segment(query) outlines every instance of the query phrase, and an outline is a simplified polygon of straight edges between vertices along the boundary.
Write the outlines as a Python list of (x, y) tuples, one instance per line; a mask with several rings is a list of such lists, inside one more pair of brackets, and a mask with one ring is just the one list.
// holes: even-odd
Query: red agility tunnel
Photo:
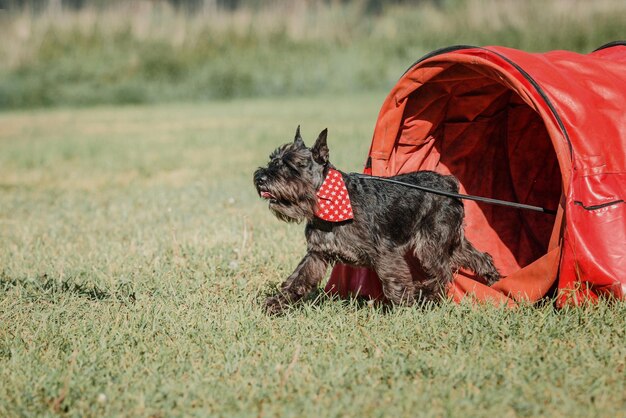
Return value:
[[(504, 278), (489, 288), (469, 272), (458, 272), (447, 291), (456, 302), (467, 296), (483, 301), (512, 304), (522, 300), (533, 302), (558, 290), (558, 304), (579, 303), (609, 294), (619, 298), (626, 298), (626, 111), (626, 42), (613, 42), (587, 55), (564, 51), (530, 53), (502, 47), (480, 47), (456, 46), (433, 52), (416, 62), (397, 83), (383, 104), (376, 124), (365, 173), (383, 177), (421, 170), (431, 170), (444, 174), (453, 174), (460, 180), (462, 193), (522, 203), (557, 210), (556, 215), (521, 210), (466, 200), (466, 236), (479, 250), (490, 252)], [(380, 282), (375, 273), (367, 269), (336, 265), (325, 291), (334, 294), (383, 298)]]

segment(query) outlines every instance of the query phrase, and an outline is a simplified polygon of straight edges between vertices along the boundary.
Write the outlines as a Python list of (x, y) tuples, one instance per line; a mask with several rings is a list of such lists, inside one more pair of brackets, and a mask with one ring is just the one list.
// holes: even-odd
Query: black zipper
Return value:
[(626, 46), (626, 41), (624, 40), (616, 40), (618, 41), (613, 41), (605, 44), (599, 47), (592, 51), (592, 53), (595, 52), (605, 49), (610, 48), (616, 46)]
[(574, 204), (582, 207), (585, 209), (590, 211), (595, 210), (614, 205), (621, 203), (624, 203), (624, 200), (620, 199), (621, 200), (617, 200), (610, 202), (606, 203), (597, 205), (586, 206), (580, 201), (574, 201)]
[(431, 52), (423, 56), (413, 63), (402, 75), (403, 77), (407, 73), (414, 67), (425, 60), (441, 54), (452, 52), (463, 49), (473, 49), (478, 47), (467, 45), (455, 45), (447, 47), (441, 48)]

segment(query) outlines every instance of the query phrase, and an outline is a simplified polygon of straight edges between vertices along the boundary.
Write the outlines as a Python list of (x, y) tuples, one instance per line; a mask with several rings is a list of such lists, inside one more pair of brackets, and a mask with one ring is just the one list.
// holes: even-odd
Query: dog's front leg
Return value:
[(381, 281), (384, 295), (391, 302), (396, 305), (407, 306), (414, 303), (416, 290), (413, 281), (409, 265), (403, 255), (392, 251), (389, 251), (382, 254), (376, 262), (375, 269)]
[(270, 314), (280, 314), (289, 305), (301, 299), (315, 289), (319, 284), (323, 278), (327, 269), (327, 261), (320, 255), (309, 251), (300, 262), (295, 270), (285, 281), (281, 286), (279, 293), (273, 297), (269, 297), (265, 302), (265, 310)]

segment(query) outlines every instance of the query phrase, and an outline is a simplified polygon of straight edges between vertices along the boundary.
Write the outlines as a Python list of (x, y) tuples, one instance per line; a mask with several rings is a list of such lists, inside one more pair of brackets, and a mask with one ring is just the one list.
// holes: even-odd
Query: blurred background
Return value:
[(306, 248), (301, 227), (277, 221), (253, 188), (252, 173), (276, 146), (291, 139), (298, 123), (309, 146), (320, 130), (328, 126), (332, 162), (345, 171), (360, 171), (365, 163), (379, 107), (396, 81), (411, 64), (430, 51), (455, 44), (508, 46), (531, 51), (566, 49), (587, 53), (610, 41), (626, 38), (626, 0), (290, 0), (36, 0), (0, 0), (0, 416), (316, 416), (445, 416), (450, 417), (625, 416), (626, 304), (601, 304), (555, 312), (549, 302), (539, 309), (441, 305), (432, 309), (399, 309), (392, 312), (356, 303), (314, 299), (281, 320), (266, 317), (261, 302), (289, 275)]
[(430, 50), (455, 44), (501, 45), (533, 51), (561, 49), (589, 52), (607, 42), (626, 37), (626, 1), (614, 0), (266, 0), (0, 0), (0, 110), (54, 106), (200, 101), (241, 97), (272, 97), (326, 94), (349, 94), (367, 91), (387, 91), (411, 63)]

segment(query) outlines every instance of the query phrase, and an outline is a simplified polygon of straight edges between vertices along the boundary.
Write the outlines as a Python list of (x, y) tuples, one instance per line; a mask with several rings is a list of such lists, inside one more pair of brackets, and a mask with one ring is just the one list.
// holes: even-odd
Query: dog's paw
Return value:
[(278, 316), (284, 314), (285, 310), (287, 309), (289, 305), (287, 299), (280, 295), (270, 297), (265, 300), (264, 307), (265, 312), (269, 315)]
[(497, 272), (490, 273), (485, 275), (484, 279), (486, 280), (488, 286), (490, 286), (494, 284), (504, 277), (502, 276), (496, 271)]

